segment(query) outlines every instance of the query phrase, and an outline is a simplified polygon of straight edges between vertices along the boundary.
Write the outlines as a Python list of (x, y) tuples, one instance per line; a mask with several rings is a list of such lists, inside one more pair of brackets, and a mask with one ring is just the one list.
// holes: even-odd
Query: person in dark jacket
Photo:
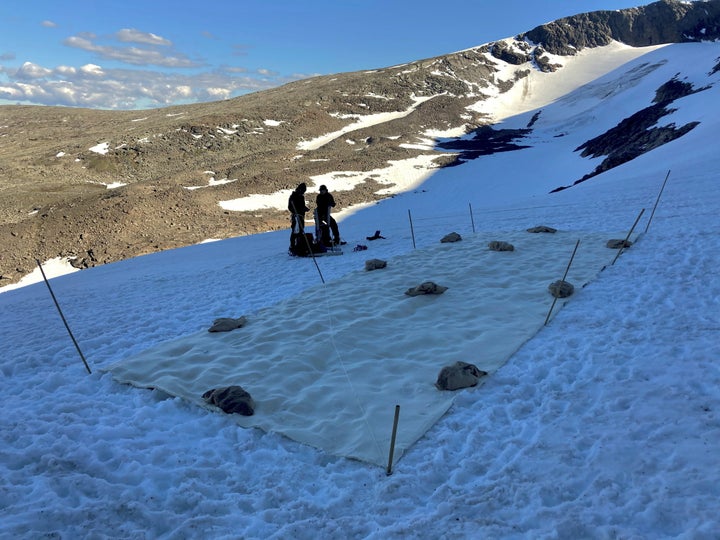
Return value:
[(290, 252), (296, 252), (298, 248), (302, 248), (302, 242), (304, 242), (304, 232), (305, 214), (310, 209), (306, 206), (304, 194), (307, 188), (305, 183), (300, 183), (297, 187), (291, 194), (288, 201), (288, 209), (291, 214), (291, 225), (290, 248)]
[(343, 243), (340, 238), (338, 226), (336, 221), (331, 214), (331, 208), (335, 208), (336, 204), (333, 195), (330, 193), (325, 185), (321, 185), (319, 189), (319, 193), (316, 198), (317, 217), (321, 227), (325, 226), (329, 227), (332, 232), (332, 243), (336, 245)]

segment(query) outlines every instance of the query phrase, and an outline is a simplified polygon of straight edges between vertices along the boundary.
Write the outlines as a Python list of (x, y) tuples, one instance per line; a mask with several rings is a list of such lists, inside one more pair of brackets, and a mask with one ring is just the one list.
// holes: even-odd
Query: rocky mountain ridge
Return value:
[[(716, 39), (720, 36), (720, 0), (693, 3), (665, 0), (639, 8), (589, 13), (555, 21), (509, 39), (485, 44), (468, 50), (380, 69), (318, 77), (225, 101), (142, 111), (99, 111), (56, 107), (2, 106), (0, 114), (0, 287), (16, 281), (35, 267), (35, 260), (70, 257), (78, 267), (88, 267), (203, 241), (288, 227), (287, 212), (277, 208), (243, 213), (223, 210), (218, 201), (294, 188), (297, 183), (331, 171), (366, 171), (367, 179), (352, 190), (336, 194), (341, 207), (381, 199), (377, 175), (369, 174), (391, 161), (432, 154), (438, 167), (452, 166), (488, 153), (521, 149), (527, 130), (500, 130), (493, 127), (493, 119), (474, 105), (495, 94), (507, 92), (534, 71), (551, 72), (562, 68), (562, 57), (617, 40), (635, 46)], [(669, 113), (673, 98), (700, 90), (668, 82), (661, 99), (639, 119), (629, 120), (609, 136), (591, 141), (578, 150), (594, 157), (609, 156), (606, 164), (579, 182), (693, 129), (690, 124), (648, 135), (651, 119)], [(445, 137), (431, 150), (417, 144), (428, 139), (428, 132), (462, 132), (464, 136)], [(352, 129), (356, 118), (385, 114), (392, 116), (373, 125)], [(627, 151), (627, 140), (636, 140), (633, 153)], [(318, 138), (333, 132), (338, 135), (322, 142)], [(225, 181), (209, 186), (209, 177)]]

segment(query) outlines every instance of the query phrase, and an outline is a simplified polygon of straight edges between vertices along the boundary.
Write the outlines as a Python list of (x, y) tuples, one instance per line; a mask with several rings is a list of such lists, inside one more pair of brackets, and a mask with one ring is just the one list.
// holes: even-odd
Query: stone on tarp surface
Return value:
[(370, 271), (387, 267), (387, 262), (383, 260), (377, 259), (370, 259), (365, 262), (365, 270)]
[(566, 281), (562, 280), (557, 280), (549, 285), (548, 288), (551, 294), (556, 298), (566, 298), (570, 296), (574, 293), (574, 286), (570, 283)]
[(534, 233), (556, 233), (557, 229), (547, 226), (536, 226), (527, 229), (527, 232)]
[(247, 318), (244, 316), (237, 318), (219, 318), (214, 321), (213, 325), (208, 330), (208, 332), (227, 332), (239, 328), (243, 327), (247, 322)]
[(619, 239), (612, 239), (608, 240), (606, 245), (608, 248), (615, 249), (628, 248), (633, 244), (629, 240)]
[(492, 241), (488, 243), (488, 248), (493, 251), (514, 251), (514, 246), (508, 242), (502, 241)]
[(441, 390), (455, 390), (475, 386), (481, 377), (487, 375), (487, 372), (480, 370), (475, 365), (460, 361), (458, 361), (453, 364), (442, 368), (437, 377), (436, 386)]
[(245, 416), (251, 416), (254, 414), (255, 404), (250, 394), (240, 386), (234, 385), (223, 387), (209, 390), (202, 395), (203, 399), (208, 403), (218, 407), (228, 414), (236, 413)]
[(459, 234), (455, 232), (451, 232), (443, 237), (441, 240), (441, 243), (450, 243), (457, 242), (462, 240), (462, 238)]
[(430, 281), (424, 282), (417, 286), (409, 289), (404, 293), (409, 296), (415, 296), (431, 294), (441, 294), (445, 292), (449, 287), (442, 286)]

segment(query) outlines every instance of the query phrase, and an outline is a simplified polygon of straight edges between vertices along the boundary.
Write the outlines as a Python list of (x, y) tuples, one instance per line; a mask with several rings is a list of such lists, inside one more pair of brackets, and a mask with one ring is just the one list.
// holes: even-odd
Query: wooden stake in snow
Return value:
[[(570, 259), (563, 276), (562, 281), (565, 281), (566, 278), (578, 248), (580, 241), (578, 238)], [(545, 320), (544, 325), (547, 325), (553, 310), (558, 298), (554, 296), (554, 299)]]
[(386, 472), (386, 475), (389, 476), (392, 474), (392, 467), (394, 451), (395, 446), (398, 423), (399, 419), (400, 405), (396, 405), (395, 408), (394, 420), (390, 445), (388, 464)]
[(473, 214), (472, 207), (471, 203), (469, 203), (469, 209), (472, 228), (473, 233), (475, 233), (475, 227), (474, 218)]
[(627, 235), (611, 264), (614, 265), (616, 261), (622, 252), (630, 237), (632, 233), (639, 221), (645, 210), (644, 207), (640, 212), (633, 225)]
[(416, 246), (414, 232), (413, 224), (410, 210), (408, 210), (408, 215), (410, 224), (411, 234), (413, 243), (413, 247), (415, 250)]
[(648, 230), (656, 209), (660, 200), (660, 198), (663, 192), (671, 171), (669, 169), (661, 188), (650, 216), (644, 232), (647, 233)]
[(42, 267), (42, 265), (38, 259), (35, 259), (41, 272), (44, 281), (48, 289), (57, 309), (66, 328), (81, 358), (88, 373), (91, 374), (91, 370), (70, 328), (63, 314), (59, 304), (55, 296), (47, 278)]

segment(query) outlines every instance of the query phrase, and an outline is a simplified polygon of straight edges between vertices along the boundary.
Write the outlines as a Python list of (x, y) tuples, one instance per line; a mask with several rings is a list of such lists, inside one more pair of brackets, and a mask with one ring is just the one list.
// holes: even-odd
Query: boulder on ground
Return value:
[(628, 248), (633, 244), (630, 241), (622, 239), (612, 239), (608, 240), (606, 245), (608, 248), (615, 249)]
[(442, 390), (455, 390), (475, 386), (481, 377), (487, 375), (487, 372), (478, 369), (475, 365), (460, 361), (451, 365), (443, 367), (437, 376), (436, 387)]
[(208, 330), (210, 332), (225, 332), (233, 330), (239, 328), (243, 327), (247, 322), (247, 317), (242, 316), (238, 318), (220, 318), (215, 320), (213, 324)]
[(557, 280), (549, 285), (548, 288), (551, 294), (556, 298), (566, 298), (570, 296), (574, 293), (574, 286), (570, 283), (566, 281), (562, 280)]
[(234, 385), (210, 390), (202, 395), (203, 399), (208, 403), (218, 407), (228, 414), (236, 413), (246, 416), (251, 416), (254, 414), (255, 404), (250, 394), (240, 386)]
[(493, 251), (514, 251), (514, 246), (508, 242), (500, 241), (492, 241), (488, 244), (488, 248)]
[(442, 294), (449, 288), (447, 287), (435, 284), (434, 282), (429, 281), (421, 284), (413, 288), (408, 289), (405, 294), (409, 296), (415, 296), (431, 294)]
[(556, 233), (557, 229), (551, 227), (545, 226), (535, 226), (537, 227), (532, 227), (527, 229), (527, 232), (534, 233)]
[(387, 262), (383, 260), (377, 259), (370, 259), (365, 262), (365, 270), (370, 271), (387, 267)]
[(457, 242), (462, 240), (462, 238), (459, 234), (455, 232), (451, 232), (443, 237), (441, 240), (441, 243), (450, 243)]

